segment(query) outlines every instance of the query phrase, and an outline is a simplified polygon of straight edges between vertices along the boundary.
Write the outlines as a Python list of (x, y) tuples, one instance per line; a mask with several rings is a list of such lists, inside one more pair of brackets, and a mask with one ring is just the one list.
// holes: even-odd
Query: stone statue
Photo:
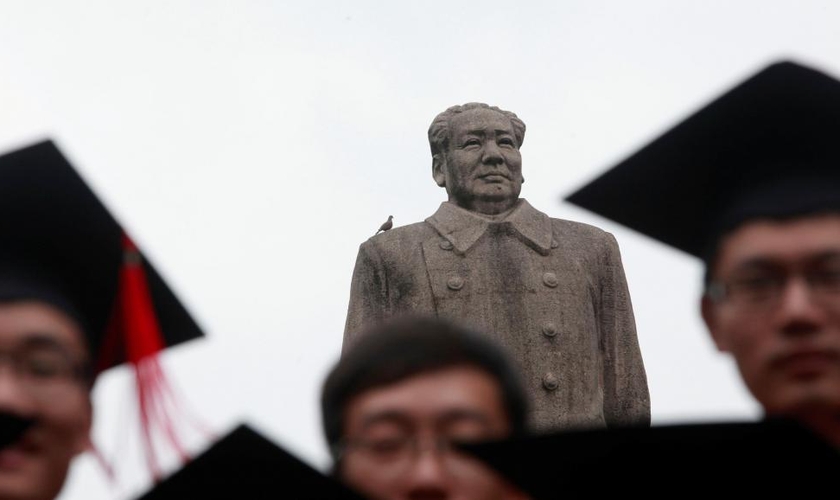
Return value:
[(650, 406), (646, 375), (637, 339), (632, 308), (617, 243), (612, 235), (589, 225), (548, 217), (519, 196), (523, 181), (520, 150), (526, 126), (515, 114), (479, 102), (449, 108), (434, 119), (428, 134), (432, 152), (432, 175), (438, 185), (445, 188), (449, 198), (427, 220), (376, 234), (361, 245), (354, 270), (344, 338), (344, 349), (367, 327), (389, 317), (405, 313), (424, 313), (456, 320), (491, 335), (505, 346), (520, 365), (533, 405), (532, 422), (537, 429), (634, 425), (650, 425)]

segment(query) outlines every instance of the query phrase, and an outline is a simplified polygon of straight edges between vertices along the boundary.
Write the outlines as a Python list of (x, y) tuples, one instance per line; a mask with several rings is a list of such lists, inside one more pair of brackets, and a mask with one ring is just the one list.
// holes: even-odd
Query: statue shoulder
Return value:
[(402, 226), (395, 227), (388, 231), (380, 233), (371, 237), (363, 243), (363, 246), (388, 247), (397, 244), (404, 244), (413, 240), (421, 241), (429, 237), (434, 234), (434, 229), (426, 221), (422, 221)]
[(559, 241), (567, 241), (588, 242), (599, 245), (609, 244), (615, 241), (614, 235), (598, 227), (585, 223), (563, 219), (551, 218), (555, 239)]

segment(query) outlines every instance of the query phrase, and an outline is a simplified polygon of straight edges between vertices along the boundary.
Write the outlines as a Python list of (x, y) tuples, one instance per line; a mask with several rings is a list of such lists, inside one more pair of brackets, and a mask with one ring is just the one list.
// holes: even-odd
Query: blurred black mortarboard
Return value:
[(820, 72), (792, 62), (778, 62), (759, 72), (698, 111), (590, 183), (565, 199), (570, 202), (613, 220), (697, 257), (705, 258), (720, 236), (745, 221), (756, 218), (777, 218), (840, 209), (840, 82)]
[(0, 451), (8, 445), (16, 441), (34, 422), (32, 419), (26, 418), (3, 411), (0, 414)]
[(779, 493), (792, 490), (800, 493), (833, 491), (840, 466), (840, 453), (799, 424), (784, 420), (769, 420), (756, 423), (727, 423), (680, 425), (561, 432), (495, 442), (465, 445), (464, 449), (480, 457), (537, 500), (547, 500), (590, 497), (657, 498), (694, 496), (701, 494), (726, 496), (731, 493)]
[(166, 404), (173, 404), (171, 393), (156, 355), (163, 349), (203, 335), (201, 329), (143, 254), (134, 244), (120, 225), (51, 141), (45, 141), (0, 156), (0, 277), (0, 302), (12, 300), (36, 300), (50, 304), (77, 320), (85, 335), (92, 360), (92, 375), (125, 362), (130, 362), (135, 369), (144, 435), (151, 454), (150, 428), (161, 423), (173, 445), (181, 451), (182, 447), (170, 430), (174, 420)]
[[(200, 328), (142, 253), (134, 247), (119, 224), (51, 141), (46, 141), (0, 156), (0, 206), (4, 215), (0, 219), (0, 298), (38, 298), (54, 304), (77, 318), (84, 328), (97, 372), (127, 361), (135, 361), (144, 355), (203, 335)], [(136, 269), (145, 277), (147, 293), (136, 288), (133, 274)]]
[(178, 500), (196, 498), (327, 500), (361, 500), (362, 498), (332, 478), (323, 474), (278, 446), (244, 423), (219, 440), (203, 453), (142, 496), (139, 500)]

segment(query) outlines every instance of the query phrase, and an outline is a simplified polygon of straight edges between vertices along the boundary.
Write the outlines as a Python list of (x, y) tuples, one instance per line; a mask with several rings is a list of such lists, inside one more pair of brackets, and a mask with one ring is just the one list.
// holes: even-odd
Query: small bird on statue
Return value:
[(380, 232), (384, 232), (390, 230), (393, 226), (393, 216), (389, 215), (387, 221), (383, 223), (374, 235), (374, 236)]

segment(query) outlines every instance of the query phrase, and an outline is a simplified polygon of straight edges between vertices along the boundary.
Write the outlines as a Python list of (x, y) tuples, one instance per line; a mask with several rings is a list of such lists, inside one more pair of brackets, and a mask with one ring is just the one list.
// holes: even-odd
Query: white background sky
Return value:
[[(560, 200), (712, 98), (773, 61), (789, 58), (840, 76), (840, 2), (796, 0), (654, 1), (323, 1), (20, 1), (0, 2), (0, 150), (6, 151), (46, 137), (53, 138), (138, 242), (206, 330), (207, 338), (169, 351), (163, 363), (193, 410), (219, 434), (246, 421), (319, 468), (327, 466), (317, 401), (322, 378), (338, 356), (357, 246), (392, 213), (397, 226), (425, 219), (446, 196), (433, 182), (426, 130), (435, 115), (450, 105), (479, 100), (516, 112), (529, 127), (523, 148), (524, 198), (552, 216), (588, 222), (614, 233), (621, 247), (650, 386), (654, 424), (717, 418), (749, 419), (759, 415), (729, 360), (716, 353), (698, 317), (701, 265), (689, 257)], [(131, 382), (125, 369), (105, 374), (95, 389), (96, 439), (106, 456), (117, 460), (119, 483), (111, 487), (92, 457), (78, 459), (61, 500), (128, 498), (149, 486), (138, 443)], [(193, 435), (189, 446), (199, 451), (203, 440)]]

